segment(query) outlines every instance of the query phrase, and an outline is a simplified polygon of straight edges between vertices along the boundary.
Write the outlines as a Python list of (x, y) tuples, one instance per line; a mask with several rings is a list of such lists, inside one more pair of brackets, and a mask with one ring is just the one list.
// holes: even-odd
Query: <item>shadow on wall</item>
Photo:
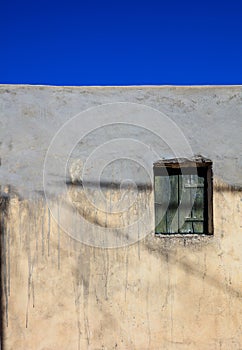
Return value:
[[(156, 254), (160, 257), (162, 256), (163, 260), (169, 263), (178, 267), (189, 275), (194, 276), (204, 281), (204, 270), (195, 268), (192, 264), (185, 261), (181, 261), (181, 260), (177, 258), (177, 254), (170, 249), (164, 248), (164, 246), (160, 244), (156, 244), (150, 235), (145, 241), (144, 245), (149, 252), (150, 253)], [(240, 300), (242, 297), (241, 291), (235, 289), (230, 285), (225, 284), (224, 281), (217, 279), (212, 276), (206, 275), (206, 283), (210, 286), (215, 288), (218, 290), (222, 290), (229, 294), (231, 297), (236, 298)], [(183, 246), (196, 245), (196, 249), (200, 245), (206, 244), (214, 238), (211, 235), (210, 237), (205, 237), (192, 239), (191, 237), (177, 238), (172, 236), (172, 243), (174, 246), (174, 241), (180, 241), (179, 243), (185, 245)], [(171, 238), (157, 238), (158, 240), (162, 240), (168, 242), (167, 247), (171, 242)]]
[[(142, 248), (142, 254), (151, 259), (152, 255), (158, 258), (163, 262), (164, 269), (173, 265), (181, 271), (184, 271), (186, 277), (191, 276), (204, 281), (207, 286), (210, 286), (222, 291), (224, 296), (228, 295), (237, 300), (241, 298), (241, 292), (239, 288), (233, 287), (224, 278), (220, 278), (211, 270), (205, 273), (203, 265), (195, 265), (190, 262), (189, 257), (189, 253), (201, 250), (210, 245), (210, 252), (214, 252), (217, 260), (213, 260), (218, 267), (221, 262), (222, 257), (219, 256), (221, 250), (217, 244), (220, 237), (218, 233), (213, 237), (173, 237), (161, 238), (149, 235), (136, 246)], [(126, 260), (127, 265), (132, 266), (132, 263), (137, 263), (137, 259), (130, 256), (130, 262), (126, 257), (131, 246), (118, 250), (101, 250), (76, 242), (74, 249), (76, 249), (78, 259), (73, 261), (76, 267), (74, 274), (76, 278), (74, 285), (75, 301), (78, 316), (82, 311), (84, 315), (84, 322), (87, 318), (87, 299), (90, 295), (89, 288), (93, 288), (93, 282), (90, 277), (93, 273), (92, 268), (100, 268), (100, 278), (96, 285), (101, 287), (105, 284), (105, 297), (108, 298), (108, 278), (112, 279), (112, 284), (114, 281), (114, 277), (108, 269), (110, 265), (113, 269), (117, 268), (116, 254), (119, 254), (120, 261)], [(18, 210), (20, 200), (9, 190), (0, 193), (1, 243), (1, 303), (2, 307), (1, 318), (1, 349), (5, 348), (3, 344), (3, 339), (9, 331), (3, 328), (3, 324), (7, 324), (8, 316), (5, 323), (5, 317), (8, 312), (9, 282), (8, 251), (9, 230), (8, 221), (12, 220), (11, 210), (13, 196), (17, 201), (13, 203)], [(58, 227), (53, 225), (45, 202), (43, 198), (38, 198), (41, 200), (36, 202), (34, 206), (30, 205), (26, 202), (22, 202), (22, 210), (25, 211), (24, 219), (29, 226), (36, 225), (35, 213), (39, 210), (36, 229), (40, 232), (43, 226), (46, 231), (46, 254), (49, 253), (50, 232), (52, 233), (51, 242), (56, 245), (56, 253), (62, 244), (58, 241), (59, 234)], [(216, 192), (215, 205), (219, 214), (217, 217), (217, 225), (222, 231), (221, 221), (223, 217), (221, 208), (230, 212), (230, 207), (234, 202), (229, 200), (235, 197), (237, 206), (241, 194), (234, 193), (230, 196), (229, 192), (236, 192), (241, 190), (225, 184), (220, 184), (215, 182), (214, 191)], [(82, 188), (78, 186), (69, 186), (69, 196), (78, 203), (85, 199)], [(86, 208), (80, 208), (83, 214), (87, 215), (90, 222), (94, 221), (101, 226), (106, 224), (103, 216), (93, 217), (91, 211), (88, 210), (88, 203), (84, 201)], [(147, 206), (151, 203), (146, 196), (148, 191), (139, 191), (140, 203), (144, 204), (147, 199)], [(31, 230), (26, 230), (26, 234), (35, 247), (35, 235), (31, 235)], [(115, 214), (111, 214), (109, 223), (115, 224), (119, 222)], [(58, 253), (58, 270), (61, 270), (60, 266), (64, 264), (62, 255)], [(122, 192), (113, 197), (119, 203), (120, 195), (122, 198)], [(152, 276), (148, 275), (147, 280), (149, 286)], [(110, 192), (108, 188), (105, 193), (109, 199)], [(29, 242), (24, 249), (28, 249), (31, 245)], [(12, 221), (15, 226), (19, 229), (14, 220)], [(81, 303), (82, 299), (84, 300), (83, 309)], [(131, 205), (131, 212), (135, 209)], [(125, 292), (126, 294), (127, 282), (126, 282)], [(239, 210), (236, 215), (240, 216)], [(140, 270), (142, 276), (144, 271)], [(95, 271), (96, 276), (98, 276), (96, 269)], [(104, 259), (104, 269), (102, 264)], [(137, 292), (136, 296), (141, 295)], [(185, 259), (181, 259), (184, 255)], [(140, 207), (141, 212), (143, 207)]]

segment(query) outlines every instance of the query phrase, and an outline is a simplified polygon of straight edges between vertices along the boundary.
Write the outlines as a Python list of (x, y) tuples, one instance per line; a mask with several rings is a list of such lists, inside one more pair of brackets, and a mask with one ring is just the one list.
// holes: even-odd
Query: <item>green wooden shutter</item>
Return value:
[(204, 229), (204, 178), (193, 174), (189, 175), (178, 175), (163, 176), (155, 176), (155, 233), (179, 233), (183, 234), (196, 233), (203, 233)]

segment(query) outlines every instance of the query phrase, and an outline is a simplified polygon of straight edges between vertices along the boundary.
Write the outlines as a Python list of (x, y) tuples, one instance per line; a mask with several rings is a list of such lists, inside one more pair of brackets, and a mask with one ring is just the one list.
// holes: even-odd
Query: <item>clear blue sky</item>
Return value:
[(48, 84), (55, 85), (96, 85), (185, 84), (242, 84), (242, 0), (214, 1), (187, 0), (159, 0), (139, 1), (133, 0), (94, 1), (70, 0), (66, 1), (48, 0), (2, 0), (0, 6), (0, 83)]

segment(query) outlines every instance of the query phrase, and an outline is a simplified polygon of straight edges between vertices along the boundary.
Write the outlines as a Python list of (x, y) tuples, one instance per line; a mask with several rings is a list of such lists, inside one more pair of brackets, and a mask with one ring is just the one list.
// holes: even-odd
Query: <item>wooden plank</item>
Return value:
[(197, 178), (197, 183), (201, 186), (194, 190), (193, 197), (194, 195), (194, 203), (192, 211), (192, 217), (197, 219), (198, 220), (203, 220), (200, 222), (194, 222), (193, 226), (194, 228), (194, 232), (197, 233), (203, 233), (204, 231), (204, 221), (203, 223), (204, 217), (204, 178), (199, 176)]
[(191, 189), (186, 187), (186, 186), (191, 185), (191, 175), (179, 175), (179, 202), (180, 200), (179, 209), (179, 233), (185, 234), (189, 233), (193, 233), (193, 226), (192, 222), (185, 221), (187, 217), (191, 217), (191, 209), (190, 211), (191, 205)]
[(170, 184), (170, 198), (169, 205), (167, 211), (167, 233), (178, 233), (178, 214), (179, 194), (178, 188), (179, 184), (179, 176), (177, 175), (171, 175), (169, 176)]
[(206, 213), (207, 219), (207, 232), (205, 233), (212, 234), (213, 234), (214, 227), (213, 226), (213, 185), (212, 187), (213, 181), (213, 175), (212, 168), (211, 164), (208, 168), (207, 173), (207, 191), (206, 195), (207, 207), (207, 215)]
[(167, 208), (166, 203), (169, 203), (169, 177), (167, 176), (155, 176), (155, 232), (158, 233), (167, 233), (167, 223), (166, 210)]
[(203, 157), (199, 155), (200, 156), (196, 156), (191, 159), (185, 158), (184, 158), (162, 159), (157, 161), (153, 164), (154, 166), (154, 168), (164, 167), (174, 169), (178, 168), (193, 167), (207, 167), (212, 165), (212, 161), (210, 159)]

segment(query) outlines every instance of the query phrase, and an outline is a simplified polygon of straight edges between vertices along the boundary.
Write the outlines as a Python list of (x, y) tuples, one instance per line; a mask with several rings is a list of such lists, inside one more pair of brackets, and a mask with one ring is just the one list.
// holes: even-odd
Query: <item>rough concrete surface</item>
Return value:
[[(182, 349), (187, 350), (242, 350), (242, 223), (241, 219), (242, 211), (242, 87), (55, 87), (2, 85), (0, 89), (0, 154), (1, 213), (2, 317), (3, 325), (2, 344), (4, 349), (34, 349), (39, 350), (80, 349), (99, 350), (103, 349), (164, 350)], [(135, 127), (98, 130), (86, 136), (73, 152), (73, 162), (69, 164), (70, 174), (68, 194), (74, 204), (74, 210), (59, 210), (66, 198), (52, 197), (55, 207), (55, 219), (47, 204), (43, 191), (43, 167), (45, 155), (52, 138), (60, 127), (73, 116), (85, 109), (107, 103), (120, 101), (147, 105), (164, 113), (179, 126), (188, 140), (194, 153), (203, 155), (213, 161), (214, 179), (214, 236), (155, 237), (152, 233), (140, 237), (141, 228), (133, 233), (136, 240), (119, 248), (105, 249), (81, 243), (77, 238), (84, 235), (94, 237), (99, 234), (98, 227), (109, 227), (114, 234), (121, 225), (129, 225), (144, 212), (149, 212), (148, 221), (154, 219), (154, 202), (152, 184), (145, 172), (138, 172), (136, 167), (128, 161), (104, 170), (104, 178), (109, 178), (110, 169), (114, 169), (110, 182), (104, 182), (102, 196), (110, 205), (105, 210), (100, 203), (100, 211), (94, 211), (84, 194), (78, 174), (84, 160), (98, 145), (115, 136), (122, 136), (129, 132), (134, 139), (141, 130)], [(89, 230), (78, 225), (78, 214), (95, 227)], [(81, 235), (72, 237), (59, 226), (60, 221)], [(124, 183), (123, 188), (115, 187), (114, 179), (121, 183), (123, 175), (132, 181)], [(154, 141), (148, 133), (142, 132), (144, 143), (151, 145)], [(68, 179), (58, 178), (58, 173), (53, 173), (54, 180), (65, 186)], [(169, 149), (161, 144), (160, 157), (169, 155)], [(90, 195), (95, 197), (97, 190), (90, 185)], [(135, 187), (133, 182), (136, 178), (139, 186)], [(148, 224), (143, 220), (142, 225)]]
[[(0, 90), (0, 129), (2, 166), (0, 179), (2, 183), (16, 186), (23, 196), (29, 191), (43, 190), (42, 185), (42, 174), (45, 155), (51, 141), (55, 134), (62, 125), (72, 117), (89, 108), (98, 106), (105, 103), (128, 102), (143, 104), (156, 109), (164, 113), (179, 126), (191, 145), (194, 154), (200, 154), (213, 160), (214, 164), (214, 173), (229, 183), (242, 185), (242, 140), (241, 136), (242, 128), (242, 87), (115, 87), (56, 87), (1, 85)], [(84, 151), (89, 152), (106, 138), (102, 135), (89, 134), (85, 140), (87, 145)], [(106, 136), (109, 140), (113, 135), (117, 136), (123, 132), (116, 129)], [(150, 137), (148, 133), (143, 133), (144, 143), (148, 143)], [(136, 136), (138, 131), (134, 129), (130, 134)]]

